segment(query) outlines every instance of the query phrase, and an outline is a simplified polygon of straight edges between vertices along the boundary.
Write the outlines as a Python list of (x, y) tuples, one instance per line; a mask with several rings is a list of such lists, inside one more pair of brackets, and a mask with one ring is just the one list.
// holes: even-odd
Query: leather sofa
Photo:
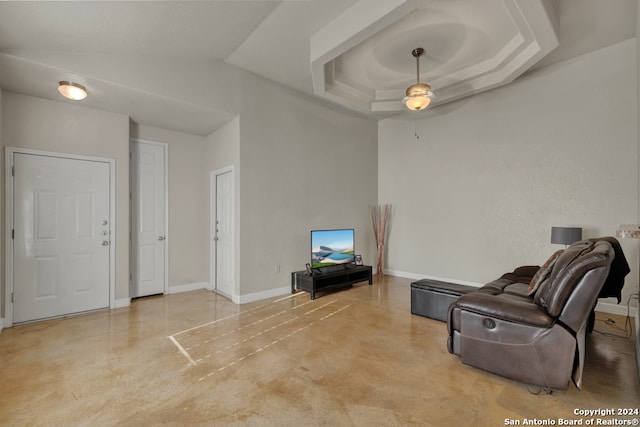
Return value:
[(563, 251), (558, 251), (542, 266), (523, 266), (483, 286), (476, 291), (463, 295), (450, 305), (448, 312), (448, 351), (460, 357), (463, 363), (509, 378), (551, 390), (566, 390), (572, 377), (577, 388), (581, 389), (585, 350), (585, 341), (590, 317), (599, 296), (619, 296), (629, 268), (617, 239), (607, 237), (576, 242)]

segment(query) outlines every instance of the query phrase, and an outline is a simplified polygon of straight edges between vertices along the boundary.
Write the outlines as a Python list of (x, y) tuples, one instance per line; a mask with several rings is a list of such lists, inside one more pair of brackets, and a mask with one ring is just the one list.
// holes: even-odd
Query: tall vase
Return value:
[(384, 262), (385, 244), (387, 231), (387, 227), (391, 206), (390, 204), (382, 204), (384, 205), (370, 206), (370, 216), (377, 249), (377, 258), (376, 273), (379, 279), (384, 277)]
[(384, 245), (378, 245), (377, 248), (377, 262), (376, 273), (379, 278), (385, 277), (384, 276)]

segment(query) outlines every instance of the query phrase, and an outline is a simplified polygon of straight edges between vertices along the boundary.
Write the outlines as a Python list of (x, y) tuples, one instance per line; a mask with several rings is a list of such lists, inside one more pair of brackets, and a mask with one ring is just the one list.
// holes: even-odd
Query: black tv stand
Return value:
[(316, 292), (346, 287), (350, 287), (355, 283), (364, 281), (368, 281), (369, 285), (372, 285), (372, 266), (357, 266), (352, 264), (348, 266), (342, 265), (329, 268), (332, 271), (327, 271), (327, 267), (322, 267), (322, 271), (318, 271), (318, 269), (314, 269), (310, 275), (303, 271), (291, 272), (291, 292), (295, 294), (296, 288), (310, 293), (311, 300), (315, 300)]
[(317, 267), (312, 269), (312, 274), (320, 275), (325, 274), (338, 272), (342, 272), (356, 267), (357, 266), (351, 263), (349, 264), (341, 264), (329, 266)]

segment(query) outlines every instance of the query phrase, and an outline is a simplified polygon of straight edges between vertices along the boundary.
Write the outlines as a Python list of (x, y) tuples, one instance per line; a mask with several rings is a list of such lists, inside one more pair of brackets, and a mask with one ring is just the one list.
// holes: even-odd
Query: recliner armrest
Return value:
[(510, 280), (514, 282), (522, 283), (526, 283), (528, 285), (533, 277), (540, 268), (540, 266), (534, 265), (527, 265), (518, 267), (512, 272), (503, 274), (500, 279), (506, 279)]
[(529, 301), (522, 298), (515, 298), (503, 295), (490, 295), (475, 292), (460, 297), (454, 304), (459, 309), (472, 312), (489, 317), (530, 326), (549, 328), (554, 323), (555, 319), (548, 315), (543, 308)]
[(538, 265), (524, 265), (518, 267), (514, 269), (513, 274), (524, 277), (527, 277), (532, 278), (540, 268), (540, 266)]

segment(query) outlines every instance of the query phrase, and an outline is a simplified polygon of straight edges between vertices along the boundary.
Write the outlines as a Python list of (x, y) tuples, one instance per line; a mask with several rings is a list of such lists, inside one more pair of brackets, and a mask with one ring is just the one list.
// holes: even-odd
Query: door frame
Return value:
[(232, 201), (233, 233), (233, 289), (231, 295), (220, 293), (222, 295), (231, 298), (234, 303), (237, 303), (237, 291), (236, 287), (237, 281), (236, 273), (237, 259), (237, 242), (236, 199), (236, 181), (233, 164), (219, 169), (215, 170), (210, 173), (210, 241), (210, 262), (209, 267), (210, 273), (209, 290), (218, 293), (217, 286), (217, 245), (214, 239), (216, 226), (217, 214), (217, 177), (230, 172), (232, 183)]
[[(169, 145), (166, 143), (138, 138), (130, 138), (129, 151), (130, 161), (131, 159), (131, 143), (139, 143), (164, 147), (164, 228), (165, 232), (164, 269), (164, 280), (163, 291), (164, 295), (169, 295), (169, 289), (168, 283), (169, 275), (169, 244), (170, 240), (169, 219), (169, 164), (168, 160)], [(133, 182), (131, 178), (134, 165), (130, 162), (129, 172), (130, 174), (129, 185), (130, 203), (129, 216), (131, 225), (133, 222), (133, 209), (132, 190), (131, 186)], [(134, 230), (131, 228), (129, 240), (130, 255), (129, 253), (130, 269), (138, 268), (133, 262), (133, 241), (132, 237)], [(131, 291), (133, 271), (130, 271), (129, 281), (128, 285), (129, 295), (131, 295)]]
[(115, 159), (71, 154), (12, 147), (5, 147), (5, 154), (5, 258), (5, 311), (4, 326), (9, 327), (13, 326), (13, 308), (12, 295), (14, 290), (13, 247), (12, 231), (14, 223), (14, 190), (13, 163), (14, 154), (21, 154), (89, 161), (109, 163), (109, 203), (110, 227), (111, 233), (110, 237), (109, 260), (109, 308), (115, 308), (115, 282), (116, 274), (115, 267), (116, 245), (116, 220), (115, 167)]

